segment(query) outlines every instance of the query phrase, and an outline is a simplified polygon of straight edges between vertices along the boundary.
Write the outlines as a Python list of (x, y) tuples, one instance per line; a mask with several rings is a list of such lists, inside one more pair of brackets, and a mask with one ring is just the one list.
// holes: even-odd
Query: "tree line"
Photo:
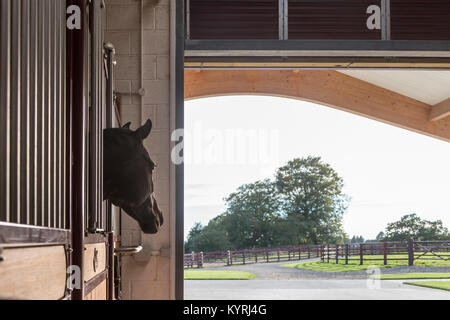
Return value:
[(443, 224), (441, 220), (432, 221), (420, 218), (416, 213), (412, 213), (403, 216), (397, 221), (388, 224), (385, 230), (379, 232), (375, 239), (371, 240), (366, 240), (361, 236), (353, 236), (349, 243), (379, 242), (400, 241), (406, 241), (412, 238), (413, 239), (419, 241), (445, 241), (450, 240), (450, 234), (448, 229)]
[(207, 251), (305, 244), (338, 243), (344, 243), (347, 238), (342, 226), (342, 219), (350, 201), (349, 197), (342, 191), (344, 184), (343, 180), (330, 165), (322, 161), (320, 157), (295, 158), (276, 170), (274, 178), (243, 185), (224, 199), (226, 203), (226, 211), (213, 219), (205, 226), (197, 222), (189, 232), (185, 247), (185, 252), (198, 251)]
[(388, 224), (386, 228), (377, 235), (376, 239), (366, 240), (361, 236), (348, 237), (343, 229), (342, 222), (343, 216), (350, 202), (350, 197), (343, 193), (344, 181), (330, 165), (322, 161), (320, 157), (295, 158), (276, 170), (274, 178), (243, 185), (224, 199), (226, 203), (226, 210), (204, 226), (197, 222), (190, 230), (185, 246), (185, 252), (209, 251), (307, 244), (333, 244), (393, 241), (406, 241), (411, 238), (419, 241), (450, 240), (450, 233), (441, 220), (431, 221), (422, 219), (416, 214), (407, 214), (397, 221)]

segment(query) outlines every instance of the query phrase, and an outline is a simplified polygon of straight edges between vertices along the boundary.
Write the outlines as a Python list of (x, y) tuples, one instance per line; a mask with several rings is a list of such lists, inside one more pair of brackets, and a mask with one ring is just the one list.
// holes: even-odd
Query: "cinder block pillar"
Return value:
[[(156, 197), (164, 215), (164, 225), (157, 235), (146, 235), (141, 232), (137, 223), (126, 215), (122, 213), (122, 246), (143, 245), (143, 252), (135, 256), (122, 257), (122, 282), (124, 299), (169, 299), (173, 297), (173, 264), (171, 236), (170, 231), (171, 218), (170, 197), (170, 173), (171, 165), (170, 158), (170, 87), (171, 38), (170, 31), (170, 19), (171, 5), (175, 6), (175, 1), (163, 0), (106, 0), (106, 11), (105, 41), (113, 43), (116, 49), (116, 91), (120, 92), (119, 100), (121, 107), (122, 123), (132, 122), (133, 130), (150, 118), (153, 123), (153, 129), (149, 139), (144, 142), (152, 160), (157, 164), (154, 180)], [(141, 31), (143, 38), (141, 47)]]

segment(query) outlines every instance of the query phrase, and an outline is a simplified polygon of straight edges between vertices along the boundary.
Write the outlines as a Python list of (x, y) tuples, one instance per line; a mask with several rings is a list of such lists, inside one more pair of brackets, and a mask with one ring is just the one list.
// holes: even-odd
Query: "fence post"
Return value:
[(384, 265), (387, 265), (387, 244), (385, 241), (383, 246), (384, 254)]
[(245, 250), (242, 252), (243, 256), (243, 263), (245, 266)]
[(258, 263), (258, 252), (256, 249), (255, 254), (255, 263)]
[(413, 266), (414, 264), (414, 239), (410, 238), (408, 242), (408, 262), (409, 266)]
[(268, 264), (269, 261), (269, 255), (267, 250), (265, 251), (266, 255), (266, 260)]
[(195, 257), (195, 253), (193, 250), (191, 253), (191, 267), (193, 268), (194, 267)]
[(363, 265), (363, 245), (361, 242), (359, 245), (360, 249), (359, 247), (360, 251), (360, 265)]
[(348, 265), (349, 248), (349, 244), (346, 244), (345, 247), (345, 264)]
[(325, 259), (324, 245), (322, 245), (321, 244), (320, 249), (321, 259), (323, 263)]
[(327, 263), (329, 263), (330, 259), (330, 247), (328, 243), (327, 245)]
[(280, 260), (280, 252), (278, 247), (277, 251), (278, 263)]
[(309, 260), (311, 257), (311, 252), (309, 244), (307, 247), (308, 257)]
[(299, 260), (301, 260), (301, 249), (300, 245), (298, 250)]
[(227, 250), (227, 265), (230, 265), (231, 259), (231, 254), (230, 250)]
[(336, 250), (335, 255), (336, 264), (338, 264), (339, 260), (339, 246), (337, 243), (335, 249)]
[(290, 253), (291, 253), (289, 249), (288, 250), (288, 261), (292, 260), (291, 259), (291, 257)]
[(203, 267), (204, 263), (204, 253), (202, 252), (200, 252), (200, 257), (201, 267)]

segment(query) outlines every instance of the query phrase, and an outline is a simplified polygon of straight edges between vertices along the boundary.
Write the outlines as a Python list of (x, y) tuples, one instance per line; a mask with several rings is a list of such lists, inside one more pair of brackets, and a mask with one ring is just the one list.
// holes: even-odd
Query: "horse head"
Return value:
[(146, 124), (134, 131), (130, 129), (131, 122), (121, 128), (107, 129), (104, 130), (104, 200), (109, 200), (116, 206), (120, 207), (130, 216), (138, 222), (142, 231), (148, 234), (155, 234), (163, 224), (163, 216), (155, 197), (152, 175), (156, 167), (155, 163), (151, 159), (142, 142), (150, 135), (152, 127), (152, 123), (149, 119)]

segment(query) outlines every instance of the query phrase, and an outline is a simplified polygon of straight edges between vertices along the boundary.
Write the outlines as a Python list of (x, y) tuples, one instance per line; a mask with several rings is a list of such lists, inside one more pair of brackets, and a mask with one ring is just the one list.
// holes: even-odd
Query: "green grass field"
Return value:
[(184, 279), (187, 280), (250, 280), (254, 278), (255, 274), (248, 272), (239, 271), (219, 270), (184, 270)]
[[(359, 257), (355, 256), (352, 257), (353, 260), (349, 260), (347, 266), (342, 258), (336, 265), (335, 259), (330, 259), (330, 263), (318, 261), (289, 264), (282, 266), (293, 268), (326, 272), (343, 272), (362, 271), (367, 269), (371, 265), (375, 265), (381, 268), (390, 268), (400, 266), (408, 266), (407, 254), (404, 255), (389, 255), (388, 259), (407, 259), (405, 260), (388, 260), (388, 264), (384, 265), (382, 255), (368, 255), (364, 256), (364, 264), (360, 265)], [(431, 267), (450, 267), (450, 261), (438, 260), (430, 260), (434, 257), (430, 254), (425, 256), (418, 260), (414, 260), (414, 266)], [(369, 260), (371, 259), (381, 259), (379, 260)]]
[(413, 285), (417, 286), (430, 288), (443, 290), (450, 291), (450, 281), (420, 281), (418, 282), (404, 282), (404, 284)]
[(386, 274), (378, 276), (370, 276), (370, 278), (374, 278), (382, 280), (395, 280), (416, 279), (450, 279), (450, 273), (406, 273), (404, 274)]

